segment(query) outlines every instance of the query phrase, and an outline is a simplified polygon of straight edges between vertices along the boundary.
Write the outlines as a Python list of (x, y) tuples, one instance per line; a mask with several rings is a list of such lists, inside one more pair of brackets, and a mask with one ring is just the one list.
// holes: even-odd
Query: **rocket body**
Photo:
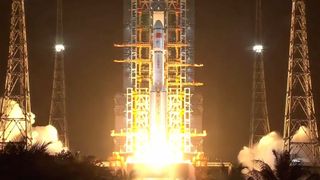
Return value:
[(152, 91), (162, 91), (165, 89), (164, 76), (165, 53), (164, 46), (164, 40), (165, 42), (164, 33), (164, 27), (161, 21), (157, 20), (154, 25), (153, 32), (153, 60), (152, 58), (153, 66), (153, 82)]
[(152, 66), (153, 70), (152, 79), (153, 79), (152, 84), (150, 98), (150, 106), (151, 114), (150, 118), (151, 136), (151, 142), (156, 143), (166, 143), (166, 107), (167, 95), (165, 83), (165, 44), (164, 25), (160, 20), (156, 20), (153, 26), (153, 38), (152, 61)]

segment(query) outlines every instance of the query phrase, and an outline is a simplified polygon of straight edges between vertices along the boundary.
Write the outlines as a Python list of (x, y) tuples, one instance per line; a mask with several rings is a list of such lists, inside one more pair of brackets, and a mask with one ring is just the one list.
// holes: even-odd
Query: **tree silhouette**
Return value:
[(113, 175), (112, 175), (111, 171), (103, 167), (96, 166), (94, 162), (90, 161), (86, 158), (78, 158), (70, 152), (62, 152), (56, 155), (51, 155), (47, 152), (47, 148), (50, 143), (42, 144), (36, 144), (27, 149), (21, 144), (13, 143), (9, 143), (4, 149), (0, 151), (0, 179), (9, 180), (22, 180), (20, 179), (45, 180), (68, 180), (105, 180), (122, 179)]
[[(290, 153), (287, 151), (281, 152), (283, 153), (277, 153), (276, 151), (272, 151), (275, 157), (275, 168), (273, 171), (271, 168), (268, 164), (262, 161), (258, 160), (254, 160), (255, 168), (254, 168), (248, 172), (245, 176), (246, 179), (257, 180), (297, 180), (303, 178), (308, 180), (312, 180), (320, 176), (316, 174), (312, 174), (310, 170), (303, 166), (302, 166), (301, 162), (295, 162), (291, 161), (290, 157)], [(245, 169), (249, 169), (246, 166)]]

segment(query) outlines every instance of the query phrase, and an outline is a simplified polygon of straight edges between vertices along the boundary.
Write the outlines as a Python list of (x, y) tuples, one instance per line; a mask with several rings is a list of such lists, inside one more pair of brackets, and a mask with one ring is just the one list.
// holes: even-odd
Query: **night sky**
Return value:
[[(195, 44), (196, 62), (205, 64), (205, 68), (196, 70), (196, 79), (206, 84), (197, 90), (204, 95), (204, 126), (208, 133), (205, 143), (205, 151), (210, 158), (228, 161), (236, 161), (237, 154), (242, 146), (248, 144), (252, 78), (253, 54), (250, 48), (253, 44), (255, 0), (196, 0), (196, 39)], [(67, 103), (67, 115), (69, 126), (71, 149), (80, 151), (84, 154), (97, 156), (104, 159), (111, 154), (113, 145), (110, 132), (114, 125), (113, 110), (113, 96), (122, 90), (122, 70), (121, 65), (113, 63), (113, 59), (120, 59), (122, 51), (113, 47), (113, 43), (120, 43), (122, 39), (122, 15), (123, 5), (121, 0), (64, 0), (64, 37), (67, 50), (65, 55), (66, 69)], [(36, 115), (36, 125), (46, 125), (48, 121), (53, 69), (56, 8), (56, 0), (25, 0), (30, 73), (32, 110)], [(263, 0), (263, 37), (266, 48), (265, 55), (265, 68), (268, 104), (271, 129), (282, 133), (284, 112), (289, 40), (289, 35), (291, 4), (291, 0)], [(320, 4), (319, 0), (307, 0), (308, 30), (310, 57), (316, 109), (318, 120), (320, 116)], [(5, 69), (7, 60), (10, 12), (10, 0), (0, 0), (0, 94), (4, 89)]]

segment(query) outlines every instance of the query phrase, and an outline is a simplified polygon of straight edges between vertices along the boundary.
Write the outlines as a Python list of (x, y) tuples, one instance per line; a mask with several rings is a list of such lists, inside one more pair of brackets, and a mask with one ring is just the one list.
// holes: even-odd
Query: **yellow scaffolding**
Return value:
[[(165, 0), (166, 5), (165, 20), (167, 23), (165, 26), (166, 41), (165, 45), (166, 51), (165, 56), (166, 60), (165, 65), (165, 82), (167, 93), (167, 115), (166, 113), (167, 121), (166, 127), (168, 142), (180, 150), (185, 154), (198, 154), (198, 150), (192, 144), (191, 138), (196, 137), (206, 137), (206, 131), (198, 132), (191, 128), (191, 121), (192, 111), (191, 107), (192, 87), (200, 86), (204, 83), (191, 82), (188, 73), (189, 68), (203, 67), (203, 64), (194, 64), (190, 62), (190, 46), (187, 35), (187, 0)], [(130, 41), (123, 44), (115, 44), (115, 47), (124, 48), (129, 51), (129, 56), (123, 60), (114, 60), (114, 62), (128, 64), (130, 69), (130, 74), (129, 76), (131, 84), (127, 89), (126, 96), (126, 129), (122, 129), (120, 132), (112, 131), (111, 135), (114, 137), (121, 137), (125, 138), (125, 143), (121, 149), (123, 154), (131, 154), (141, 149), (150, 138), (150, 96), (152, 81), (152, 75), (153, 71), (152, 67), (152, 21), (152, 0), (130, 0)]]

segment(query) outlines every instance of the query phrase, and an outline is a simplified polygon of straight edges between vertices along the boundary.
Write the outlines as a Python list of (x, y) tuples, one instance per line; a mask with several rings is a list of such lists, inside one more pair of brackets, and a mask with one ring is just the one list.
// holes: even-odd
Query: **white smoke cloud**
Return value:
[[(8, 118), (12, 118), (19, 119), (24, 118), (24, 114), (18, 103), (16, 101), (0, 98), (0, 103), (3, 104), (5, 110), (4, 111), (4, 116)], [(0, 128), (0, 131), (1, 135), (5, 136), (6, 138), (7, 139), (12, 141), (18, 139), (19, 139), (20, 131), (24, 129), (26, 127), (24, 121), (16, 121), (15, 123), (3, 122), (2, 123), (4, 124), (0, 124), (6, 127), (7, 131), (5, 131), (4, 135), (3, 133)], [(35, 121), (35, 115), (32, 113), (27, 115), (31, 117), (31, 123), (33, 124)]]
[[(68, 149), (64, 147), (63, 148), (63, 144), (58, 138), (58, 133), (56, 128), (51, 125), (47, 125), (49, 126), (43, 126), (33, 127), (32, 130), (32, 143), (34, 144), (38, 143), (40, 144), (47, 143), (51, 143), (48, 147), (48, 152), (51, 154), (55, 154)], [(4, 104), (5, 110), (5, 117), (17, 119), (24, 118), (24, 114), (22, 109), (21, 108), (18, 103), (12, 100), (5, 100)], [(23, 121), (18, 121), (14, 123), (8, 123), (4, 125), (7, 127), (8, 131), (6, 131), (4, 135), (8, 140), (9, 141), (13, 141), (20, 138), (20, 131), (24, 129), (25, 127), (25, 122)], [(30, 115), (31, 119), (31, 123), (34, 124), (35, 122), (35, 116), (32, 112)], [(0, 100), (1, 104), (3, 100), (3, 98), (2, 97)], [(3, 135), (2, 131), (0, 130), (1, 137)]]
[(310, 136), (311, 132), (310, 131), (307, 127), (303, 126), (301, 126), (296, 132), (292, 139), (292, 142), (310, 142), (311, 140)]
[(263, 137), (260, 141), (251, 148), (245, 146), (239, 153), (238, 156), (238, 161), (249, 168), (250, 170), (254, 168), (254, 160), (261, 160), (265, 162), (272, 168), (274, 167), (275, 156), (274, 156), (272, 151), (274, 150), (278, 152), (282, 151), (284, 142), (281, 136), (275, 132), (272, 132), (267, 135)]
[[(304, 162), (306, 164), (311, 163), (310, 159), (308, 158), (313, 152), (307, 147), (306, 146), (302, 147), (296, 144), (292, 144), (291, 154), (292, 154), (294, 159)], [(292, 138), (292, 142), (297, 143), (307, 142), (311, 142), (312, 141), (310, 129), (304, 126), (301, 126), (296, 132), (294, 136)]]
[[(254, 166), (254, 160), (261, 160), (268, 164), (272, 169), (274, 169), (275, 157), (273, 153), (273, 149), (277, 152), (282, 152), (283, 150), (284, 141), (282, 137), (278, 134), (275, 132), (271, 132), (265, 136), (256, 144), (251, 148), (245, 146), (239, 153), (238, 156), (238, 161), (245, 166), (249, 168), (249, 170), (255, 169), (259, 168)], [(292, 139), (292, 142), (310, 142), (310, 130), (304, 126), (301, 126), (296, 132)], [(301, 148), (295, 149), (294, 144), (290, 153), (293, 154), (305, 163), (311, 162), (307, 159), (306, 151), (308, 150), (301, 150)], [(297, 150), (299, 149), (300, 151)]]
[(38, 143), (42, 144), (43, 143), (50, 143), (47, 149), (50, 154), (54, 154), (59, 153), (64, 150), (68, 150), (68, 149), (64, 147), (62, 142), (58, 139), (58, 134), (57, 130), (54, 126), (50, 125), (46, 126), (42, 126), (34, 127), (32, 131), (33, 144)]

